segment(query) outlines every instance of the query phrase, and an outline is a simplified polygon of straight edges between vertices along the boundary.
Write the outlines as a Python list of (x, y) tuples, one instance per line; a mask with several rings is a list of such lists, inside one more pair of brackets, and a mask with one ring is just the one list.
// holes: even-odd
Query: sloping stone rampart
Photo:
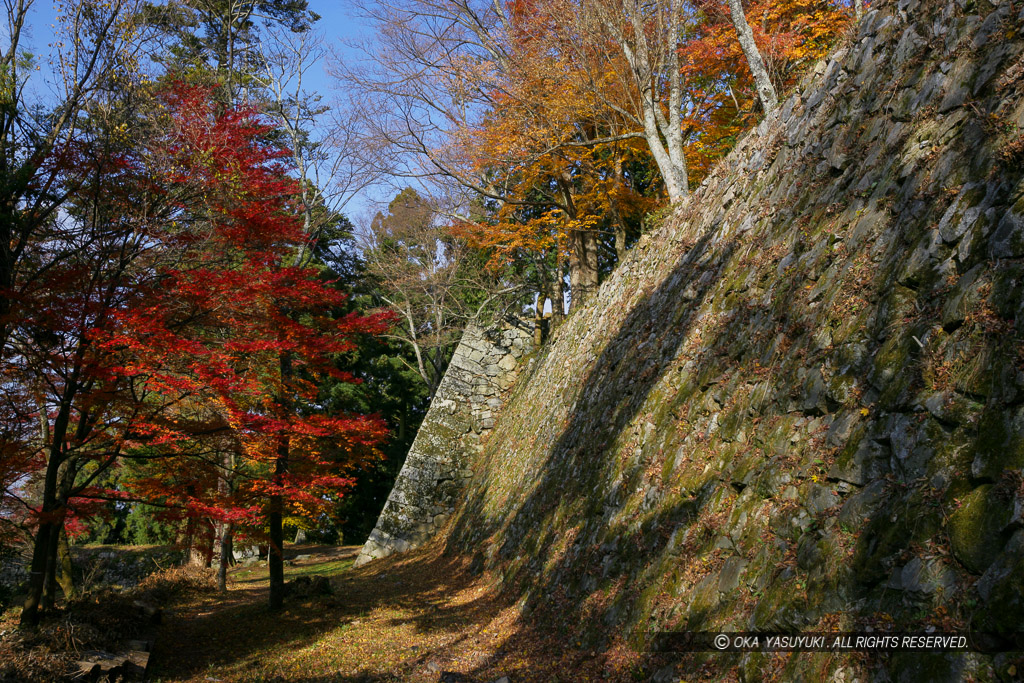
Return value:
[[(645, 235), (590, 301), (562, 323), (516, 390), (475, 465), (475, 475), (444, 537), (447, 551), (464, 553), (500, 581), (532, 623), (542, 623), (614, 665), (649, 646), (652, 632), (885, 630), (990, 633), (991, 652), (872, 653), (781, 656), (771, 653), (674, 653), (654, 679), (909, 681), (1019, 680), (1024, 639), (1024, 138), (1024, 3), (988, 0), (878, 0), (830, 58), (816, 66), (773, 114), (745, 136), (663, 226)], [(633, 679), (621, 670), (606, 680)]]
[(505, 396), (521, 370), (521, 362), (533, 347), (533, 328), (526, 323), (513, 321), (487, 330), (473, 324), (467, 328), (426, 415), (382, 513), (355, 563), (357, 567), (371, 560), (412, 549), (429, 539), (449, 518), (466, 481), (472, 476), (473, 457), (479, 452), (482, 441), (493, 428)]

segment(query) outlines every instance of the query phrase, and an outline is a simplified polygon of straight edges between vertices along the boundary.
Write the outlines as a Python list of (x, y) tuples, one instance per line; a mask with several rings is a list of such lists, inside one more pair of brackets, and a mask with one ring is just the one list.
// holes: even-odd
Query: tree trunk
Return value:
[(766, 113), (772, 112), (778, 105), (778, 97), (775, 89), (771, 82), (764, 62), (754, 40), (752, 31), (746, 20), (741, 0), (728, 0), (731, 19), (736, 31), (738, 39), (754, 78), (756, 88), (763, 108)]
[[(681, 9), (679, 0), (670, 0), (669, 35), (656, 37), (666, 42), (664, 53), (652, 55), (652, 47), (646, 42), (648, 33), (640, 11), (628, 11), (618, 16), (633, 26), (630, 36), (614, 19), (605, 18), (605, 24), (621, 47), (639, 91), (639, 108), (638, 117), (643, 127), (643, 135), (663, 179), (670, 202), (677, 203), (689, 195), (688, 174), (684, 152), (684, 143), (682, 127), (682, 85), (679, 64), (678, 48)], [(668, 100), (668, 117), (662, 110), (661, 97), (655, 92), (654, 83), (662, 80), (663, 73), (656, 73), (656, 64), (663, 61), (667, 62)]]
[(577, 222), (578, 216), (573, 189), (573, 178), (564, 170), (558, 178), (559, 187), (563, 198), (563, 209), (567, 224), (569, 247), (570, 313), (586, 303), (592, 295), (598, 281), (598, 249), (596, 233), (592, 230), (579, 228)]
[(552, 284), (551, 301), (552, 305), (551, 322), (548, 332), (550, 334), (561, 325), (564, 317), (564, 298), (563, 257), (560, 248), (556, 253), (556, 259), (555, 276)]
[(33, 544), (33, 552), (30, 566), (29, 589), (28, 595), (24, 604), (20, 620), (20, 627), (35, 627), (39, 621), (39, 609), (42, 597), (47, 566), (47, 552), (53, 525), (49, 522), (43, 521), (39, 526)]
[[(219, 563), (217, 579), (219, 592), (226, 592), (226, 585), (227, 567), (234, 563), (233, 548), (233, 522), (222, 522), (220, 527), (219, 550)], [(222, 455), (223, 470), (218, 478), (218, 490), (225, 498), (229, 498), (233, 492), (233, 484), (235, 468), (235, 451), (227, 448)], [(235, 448), (241, 446), (236, 439), (231, 445)]]
[[(56, 521), (61, 514), (58, 503), (59, 474), (64, 457), (63, 445), (70, 420), (70, 403), (64, 400), (56, 417), (49, 447), (39, 517), (40, 522), (34, 542), (30, 569), (29, 590), (20, 619), (20, 627), (35, 627), (39, 621), (39, 610), (42, 600), (49, 563), (55, 561), (56, 557), (54, 544), (54, 555), (50, 556), (51, 542), (51, 534), (58, 533)], [(66, 394), (74, 395), (78, 386), (70, 382), (65, 390)]]
[(859, 22), (863, 18), (864, 10), (864, 5), (863, 0), (854, 0), (855, 15), (855, 19)]
[(397, 442), (403, 443), (406, 437), (408, 424), (408, 404), (404, 403), (402, 411), (398, 415), (398, 424), (396, 438)]
[[(612, 192), (610, 204), (611, 213), (614, 223), (614, 229), (615, 247), (617, 263), (621, 263), (625, 259), (627, 248), (627, 232), (625, 223), (621, 213), (617, 192)], [(625, 185), (624, 178), (622, 156), (616, 151), (614, 170), (617, 190)]]
[(220, 540), (220, 563), (218, 568), (217, 581), (218, 591), (223, 592), (227, 591), (226, 585), (227, 571), (229, 565), (233, 564), (234, 559), (233, 552), (233, 524), (229, 522), (224, 523)]
[[(270, 534), (270, 547), (268, 557), (268, 564), (270, 584), (269, 589), (269, 599), (270, 609), (275, 610), (282, 608), (284, 600), (284, 567), (283, 547), (284, 543), (283, 526), (284, 501), (279, 488), (275, 488), (275, 492), (270, 498), (269, 520)], [(287, 434), (280, 434), (278, 438), (277, 455), (275, 463), (274, 482), (276, 487), (282, 486), (288, 469), (289, 451), (289, 439)], [(280, 353), (280, 367), (282, 394), (279, 398), (280, 407), (283, 412), (287, 411), (290, 402), (288, 396), (287, 379), (292, 376), (291, 356), (286, 350)]]
[(60, 537), (63, 532), (63, 521), (55, 523), (49, 534), (47, 549), (47, 560), (41, 605), (41, 609), (45, 612), (54, 610), (56, 600), (59, 542)]
[(543, 327), (544, 319), (543, 312), (547, 296), (546, 292), (538, 292), (535, 308), (534, 329), (534, 348), (539, 349), (542, 345), (544, 340), (543, 335)]
[(184, 541), (185, 551), (184, 564), (191, 566), (203, 566), (204, 562), (204, 556), (199, 547), (200, 542), (198, 524), (198, 520), (193, 517), (189, 517), (186, 524), (185, 537)]
[(73, 566), (71, 554), (67, 537), (66, 529), (62, 526), (59, 533), (58, 552), (58, 582), (64, 595), (65, 601), (71, 601), (76, 595), (73, 574)]
[(570, 277), (570, 312), (577, 310), (588, 302), (596, 292), (598, 281), (598, 247), (596, 234), (590, 230), (575, 230), (570, 235), (571, 246), (569, 267)]
[(623, 263), (627, 253), (627, 235), (625, 226), (620, 218), (616, 213), (615, 218), (615, 240), (616, 262)]
[[(269, 605), (271, 610), (277, 610), (283, 607), (284, 594), (283, 549), (284, 538), (283, 533), (283, 500), (281, 495), (275, 494), (270, 497), (269, 521), (270, 533), (270, 544), (268, 556), (269, 583)], [(285, 461), (279, 456), (276, 473), (283, 474), (284, 470), (283, 465)]]

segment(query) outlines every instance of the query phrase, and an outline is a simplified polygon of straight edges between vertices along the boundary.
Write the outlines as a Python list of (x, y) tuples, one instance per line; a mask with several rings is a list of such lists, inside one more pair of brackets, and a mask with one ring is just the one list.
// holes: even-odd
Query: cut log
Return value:
[(72, 678), (77, 681), (115, 680), (132, 681), (139, 681), (144, 680), (148, 669), (150, 654), (144, 651), (134, 650), (129, 652), (113, 653), (94, 651), (87, 651), (83, 653), (87, 659), (78, 662), (79, 669)]
[(141, 680), (145, 678), (148, 668), (150, 653), (146, 651), (137, 650), (126, 653), (124, 662), (122, 665), (122, 670), (127, 678)]

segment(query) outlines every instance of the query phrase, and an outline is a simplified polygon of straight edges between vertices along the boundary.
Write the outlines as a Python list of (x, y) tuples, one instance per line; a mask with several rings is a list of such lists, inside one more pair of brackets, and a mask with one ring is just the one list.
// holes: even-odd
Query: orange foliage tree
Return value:
[[(475, 245), (490, 249), (495, 260), (508, 260), (518, 254), (555, 254), (554, 275), (541, 280), (545, 295), (560, 302), (561, 263), (567, 262), (573, 304), (585, 301), (599, 281), (598, 251), (602, 233), (615, 235), (615, 259), (623, 258), (629, 232), (635, 232), (641, 217), (663, 200), (642, 178), (660, 175), (649, 142), (640, 130), (644, 104), (636, 89), (636, 61), (626, 48), (642, 44), (636, 36), (624, 37), (630, 28), (661, 36), (667, 20), (655, 11), (643, 15), (643, 22), (602, 30), (622, 18), (600, 2), (577, 6), (572, 0), (519, 0), (509, 4), (504, 49), (511, 57), (499, 68), (489, 110), (478, 125), (459, 128), (452, 134), (451, 147), (462, 150), (470, 175), (489, 178), (492, 194), (502, 199), (488, 219), (462, 223), (455, 228)], [(756, 93), (724, 1), (706, 0), (666, 8), (677, 20), (676, 47), (679, 77), (685, 86), (674, 103), (671, 93), (657, 95), (660, 118), (666, 123), (677, 106), (679, 132), (685, 142), (690, 181), (699, 181), (752, 121)], [(848, 20), (849, 8), (828, 0), (789, 0), (749, 4), (755, 37), (778, 87), (790, 86), (800, 68), (823, 55)], [(656, 82), (661, 64), (647, 76)]]
[[(598, 74), (577, 62), (575, 47), (569, 44), (540, 3), (522, 1), (509, 4), (510, 25), (505, 49), (514, 56), (502, 70), (487, 113), (478, 126), (468, 126), (454, 132), (451, 144), (463, 150), (471, 174), (487, 178), (498, 201), (495, 211), (485, 220), (456, 222), (456, 231), (477, 246), (489, 249), (495, 263), (525, 257), (534, 263), (541, 296), (551, 299), (556, 318), (562, 306), (562, 277), (567, 266), (572, 307), (584, 303), (594, 292), (604, 263), (623, 257), (628, 243), (638, 235), (640, 218), (658, 203), (657, 193), (650, 180), (655, 165), (641, 135), (634, 131), (610, 98), (622, 103), (623, 96), (612, 91), (622, 87), (611, 76)], [(605, 84), (600, 92), (591, 86), (596, 78)]]
[[(688, 27), (688, 35), (682, 50), (682, 69), (693, 99), (701, 104), (693, 108), (686, 122), (688, 129), (688, 156), (694, 180), (699, 182), (753, 122), (757, 96), (750, 71), (745, 66), (744, 56), (728, 14), (725, 0), (698, 0), (694, 5), (694, 20)], [(826, 55), (837, 38), (849, 26), (852, 16), (848, 3), (835, 0), (764, 0), (745, 4), (754, 37), (776, 89), (783, 92), (792, 87), (802, 71)]]
[[(605, 262), (617, 261), (644, 214), (656, 203), (681, 201), (751, 123), (756, 101), (751, 72), (725, 0), (508, 0), (504, 2), (411, 0), (402, 4), (358, 2), (380, 29), (366, 47), (367, 61), (379, 70), (345, 74), (375, 132), (367, 149), (417, 178), (438, 179), (479, 194), (490, 214), (465, 216), (455, 229), (478, 246), (491, 250), (495, 261), (530, 261), (540, 291), (561, 307), (560, 283), (567, 264), (573, 305), (583, 302), (595, 289), (601, 272), (604, 237), (614, 235), (617, 248)], [(741, 4), (729, 0), (734, 9), (742, 9), (748, 48), (770, 77), (767, 90), (785, 91), (803, 67), (824, 54), (849, 21), (853, 8), (844, 0), (758, 0)]]

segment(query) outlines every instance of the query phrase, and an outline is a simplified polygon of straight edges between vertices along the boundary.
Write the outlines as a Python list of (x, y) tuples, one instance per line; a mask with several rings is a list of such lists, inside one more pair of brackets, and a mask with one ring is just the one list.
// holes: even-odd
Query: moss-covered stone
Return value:
[(902, 555), (910, 544), (928, 542), (935, 538), (942, 528), (942, 517), (939, 509), (930, 505), (921, 505), (923, 501), (919, 494), (908, 498), (888, 498), (871, 513), (868, 524), (862, 528), (861, 541), (854, 550), (852, 565), (857, 581), (863, 584), (872, 585), (887, 579)]
[(996, 227), (991, 239), (989, 252), (995, 258), (1019, 258), (1024, 255), (1024, 196), (1010, 208), (1006, 210)]
[(932, 456), (923, 468), (933, 486), (943, 485), (960, 476), (969, 469), (971, 461), (971, 448), (975, 437), (968, 429), (962, 428), (947, 429), (934, 419), (928, 419), (922, 429), (921, 438), (931, 446)]
[(984, 608), (976, 611), (973, 626), (980, 631), (998, 634), (1004, 636), (1014, 636), (1021, 631), (1021, 614), (1024, 614), (1024, 555), (1019, 548), (1016, 551), (994, 563), (976, 584), (976, 592)]
[(887, 407), (892, 408), (897, 400), (905, 391), (909, 382), (908, 370), (910, 358), (910, 344), (912, 340), (902, 334), (894, 334), (888, 338), (874, 354), (873, 365), (869, 378), (873, 385), (882, 392), (882, 399)]
[(976, 488), (960, 500), (959, 508), (950, 514), (947, 529), (954, 555), (968, 570), (978, 574), (982, 573), (1002, 551), (1005, 541), (1003, 531), (1013, 514), (1012, 502), (994, 493), (995, 489), (992, 485), (984, 485)]
[(993, 405), (984, 412), (978, 425), (978, 433), (973, 445), (971, 473), (975, 479), (994, 481), (1006, 470), (1024, 468), (1024, 407), (1018, 407), (1013, 413)]
[(805, 580), (793, 575), (788, 578), (781, 578), (770, 582), (754, 608), (749, 624), (750, 630), (770, 632), (799, 632), (818, 617), (808, 607)]
[(885, 444), (868, 437), (868, 425), (862, 425), (852, 433), (842, 446), (828, 472), (828, 478), (835, 480), (844, 481), (859, 486), (863, 486), (873, 479), (882, 475), (888, 470), (888, 461), (889, 449)]

